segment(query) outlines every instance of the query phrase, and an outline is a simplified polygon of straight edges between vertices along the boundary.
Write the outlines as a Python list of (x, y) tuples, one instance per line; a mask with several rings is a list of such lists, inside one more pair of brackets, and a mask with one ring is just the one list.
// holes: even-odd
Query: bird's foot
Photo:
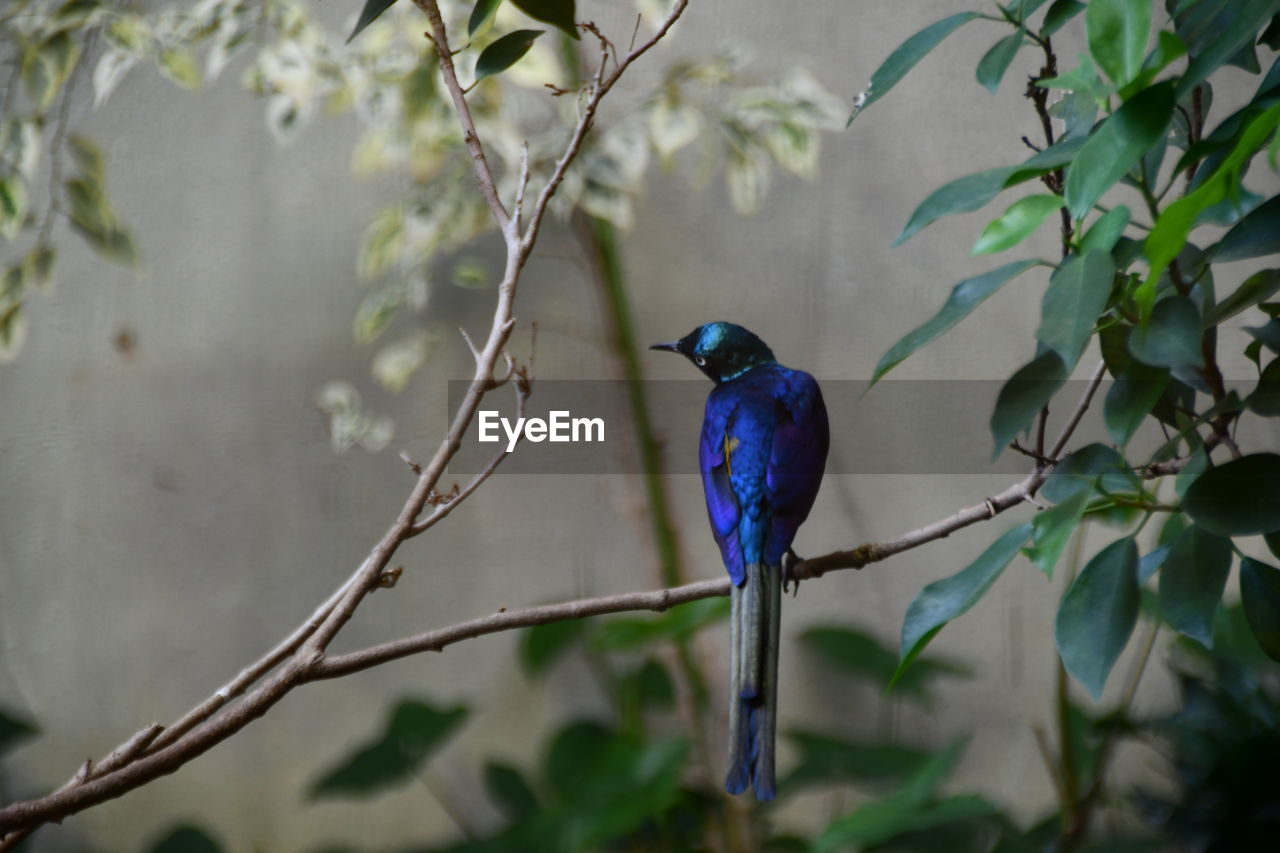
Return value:
[(793, 586), (792, 593), (794, 598), (798, 593), (800, 578), (794, 575), (794, 567), (803, 562), (802, 558), (797, 555), (794, 550), (789, 548), (784, 556), (782, 564), (782, 592), (787, 593), (789, 584)]

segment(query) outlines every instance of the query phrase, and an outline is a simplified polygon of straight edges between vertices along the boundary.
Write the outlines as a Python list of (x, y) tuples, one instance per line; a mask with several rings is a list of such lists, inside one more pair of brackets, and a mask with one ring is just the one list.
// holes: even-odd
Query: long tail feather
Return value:
[(758, 800), (773, 799), (775, 792), (774, 746), (776, 726), (777, 673), (781, 600), (780, 568), (751, 563), (747, 568), (743, 586), (731, 588), (731, 655), (729, 729), (730, 765), (725, 784), (728, 793), (739, 794), (751, 784)]

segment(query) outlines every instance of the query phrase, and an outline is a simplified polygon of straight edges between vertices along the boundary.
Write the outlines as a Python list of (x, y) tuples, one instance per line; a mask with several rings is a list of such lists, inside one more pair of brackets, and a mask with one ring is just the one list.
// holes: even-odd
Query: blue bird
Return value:
[(775, 797), (775, 749), (777, 676), (783, 561), (819, 490), (829, 444), (828, 417), (821, 392), (812, 375), (780, 365), (767, 345), (747, 329), (727, 322), (704, 324), (680, 340), (650, 347), (683, 354), (716, 384), (707, 398), (698, 454), (711, 528), (731, 580), (731, 652), (729, 720), (729, 768), (724, 786), (730, 794), (740, 794), (750, 785), (759, 801)]

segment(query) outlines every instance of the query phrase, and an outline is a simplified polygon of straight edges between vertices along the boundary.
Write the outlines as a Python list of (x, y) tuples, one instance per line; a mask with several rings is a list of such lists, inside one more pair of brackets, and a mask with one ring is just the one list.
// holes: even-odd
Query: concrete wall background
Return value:
[[(10, 784), (25, 791), (59, 784), (87, 755), (100, 756), (145, 722), (171, 720), (272, 645), (353, 569), (399, 507), (412, 481), (393, 448), (427, 457), (445, 424), (445, 380), (466, 375), (466, 349), (452, 337), (401, 400), (379, 397), (348, 331), (362, 292), (353, 272), (361, 228), (397, 187), (349, 177), (350, 121), (323, 122), (280, 151), (262, 126), (262, 104), (238, 88), (235, 67), (209, 92), (190, 97), (148, 73), (134, 72), (105, 111), (83, 115), (83, 127), (104, 145), (114, 201), (139, 234), (145, 267), (141, 275), (102, 265), (65, 234), (56, 290), (30, 300), (31, 334), (20, 361), (0, 370), (0, 703), (36, 717), (46, 734), (12, 756)], [(940, 222), (896, 251), (888, 246), (917, 202), (947, 179), (1026, 156), (1018, 136), (1036, 131), (1034, 115), (1017, 94), (1035, 59), (1025, 50), (993, 98), (972, 81), (972, 65), (998, 33), (977, 23), (959, 32), (847, 132), (826, 136), (818, 181), (779, 180), (758, 216), (734, 217), (720, 185), (692, 193), (682, 174), (655, 173), (624, 246), (641, 340), (668, 340), (698, 322), (725, 317), (762, 331), (783, 360), (829, 379), (865, 379), (892, 341), (933, 313), (955, 281), (995, 265), (966, 252), (993, 209)], [(538, 689), (515, 669), (513, 632), (299, 691), (249, 729), (171, 777), (42, 832), (36, 849), (134, 850), (181, 818), (213, 827), (232, 849), (302, 850), (341, 840), (374, 847), (453, 837), (455, 826), (421, 787), (370, 803), (304, 805), (305, 784), (374, 728), (392, 699), (413, 693), (474, 709), (466, 729), (430, 767), (474, 821), (493, 819), (482, 802), (479, 767), (488, 756), (526, 763), (557, 719), (603, 706), (586, 672), (569, 663)], [(1060, 590), (1023, 561), (936, 646), (976, 666), (977, 678), (945, 683), (944, 700), (928, 715), (847, 685), (795, 650), (794, 635), (812, 621), (852, 621), (895, 645), (903, 611), (920, 586), (964, 566), (994, 535), (983, 526), (859, 573), (840, 573), (809, 586), (786, 605), (782, 725), (916, 736), (940, 745), (961, 731), (976, 734), (956, 784), (982, 789), (1028, 818), (1048, 807), (1053, 793), (1036, 751), (1031, 725), (1049, 722), (1053, 653), (1050, 625)], [(445, 523), (401, 552), (407, 574), (394, 592), (369, 599), (338, 645), (348, 648), (527, 603), (650, 587), (656, 582), (637, 478), (499, 477)], [(750, 47), (766, 79), (800, 60), (833, 92), (852, 97), (892, 47), (928, 22), (973, 5), (821, 2), (798, 13), (789, 5), (698, 0), (655, 64), (730, 41)], [(830, 477), (797, 547), (818, 554), (905, 531), (1003, 488), (1007, 477)], [(594, 293), (573, 266), (554, 255), (568, 237), (551, 229), (528, 269), (517, 313), (539, 321), (538, 373), (546, 378), (611, 377)], [(1045, 276), (1029, 274), (943, 339), (897, 368), (901, 378), (1001, 379), (1031, 354)], [(395, 408), (404, 434), (385, 453), (334, 455), (311, 395), (333, 377), (356, 379), (376, 405)], [(694, 476), (672, 478), (686, 557), (702, 578), (721, 572)], [(483, 329), (492, 294), (459, 290), (441, 307), (451, 325)], [(1142, 708), (1170, 702), (1174, 691), (1158, 663), (1145, 681)], [(829, 813), (830, 801), (802, 796), (780, 818), (801, 823)], [(659, 356), (646, 363), (652, 377), (689, 378), (688, 366)], [(1216, 103), (1247, 97), (1253, 81), (1239, 74)], [(921, 419), (909, 440), (925, 443), (947, 424)], [(1151, 770), (1149, 753), (1123, 762), (1121, 776)], [(706, 645), (712, 672), (725, 654), (719, 631)], [(128, 356), (111, 343), (126, 328), (137, 344)], [(356, 4), (319, 12), (343, 26)], [(587, 0), (581, 18), (608, 14)], [(1036, 239), (1052, 255), (1049, 228)]]

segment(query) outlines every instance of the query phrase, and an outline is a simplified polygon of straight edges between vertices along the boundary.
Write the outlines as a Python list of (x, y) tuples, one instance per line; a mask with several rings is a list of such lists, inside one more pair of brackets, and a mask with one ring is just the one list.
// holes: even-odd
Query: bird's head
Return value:
[(724, 322), (714, 322), (700, 326), (678, 341), (653, 345), (649, 349), (675, 352), (683, 355), (695, 364), (699, 369), (716, 383), (732, 379), (758, 365), (774, 362), (774, 355), (767, 345), (753, 333), (741, 326)]

